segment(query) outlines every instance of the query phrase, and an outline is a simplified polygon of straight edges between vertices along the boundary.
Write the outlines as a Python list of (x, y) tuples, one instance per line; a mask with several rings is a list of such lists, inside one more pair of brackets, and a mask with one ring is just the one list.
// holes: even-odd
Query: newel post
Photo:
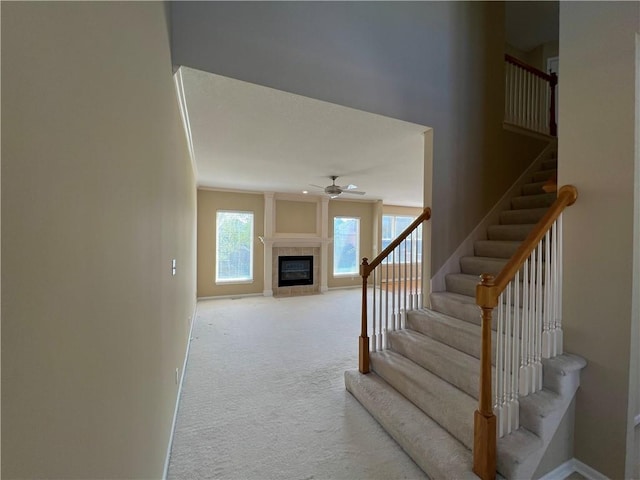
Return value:
[(476, 286), (476, 302), (480, 306), (482, 315), (481, 332), (481, 338), (482, 342), (480, 362), (481, 366), (479, 392), (479, 406), (474, 415), (474, 437), (473, 460), (473, 472), (483, 480), (493, 480), (496, 476), (496, 418), (493, 413), (492, 402), (491, 357), (491, 332), (492, 312), (497, 303), (497, 296), (495, 291), (494, 276), (487, 274), (482, 274), (480, 283)]
[(553, 72), (550, 75), (551, 78), (549, 84), (551, 90), (550, 95), (550, 110), (549, 114), (550, 116), (549, 120), (550, 134), (552, 136), (557, 136), (556, 111), (556, 88), (558, 81), (557, 73)]
[(361, 333), (359, 339), (359, 371), (364, 374), (369, 373), (369, 339), (367, 333), (367, 284), (369, 273), (368, 262), (368, 258), (363, 258), (360, 268), (360, 272), (362, 279), (362, 290), (361, 323)]

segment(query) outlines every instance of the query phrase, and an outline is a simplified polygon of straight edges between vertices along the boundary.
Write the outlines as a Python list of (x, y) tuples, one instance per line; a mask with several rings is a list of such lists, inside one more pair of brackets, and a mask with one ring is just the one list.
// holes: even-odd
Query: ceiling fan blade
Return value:
[(345, 190), (341, 193), (350, 194), (364, 195), (367, 193), (362, 191), (349, 190)]
[(331, 195), (330, 196), (331, 200), (332, 199), (336, 198), (340, 196), (340, 194), (333, 194)]
[(343, 190), (354, 190), (358, 188), (357, 185), (352, 184), (348, 184), (350, 185), (342, 186), (338, 187), (341, 188)]
[(324, 190), (325, 188), (325, 187), (313, 184), (309, 184), (309, 186), (310, 186)]

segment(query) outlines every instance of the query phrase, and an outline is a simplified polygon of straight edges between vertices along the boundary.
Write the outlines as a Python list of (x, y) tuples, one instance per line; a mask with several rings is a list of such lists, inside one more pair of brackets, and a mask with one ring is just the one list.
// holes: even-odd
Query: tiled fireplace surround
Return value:
[[(273, 247), (272, 252), (272, 287), (274, 296), (283, 296), (306, 295), (320, 292), (320, 247)], [(304, 255), (313, 255), (313, 285), (301, 285), (278, 287), (278, 257), (283, 256), (300, 256)]]
[[(307, 295), (327, 291), (328, 246), (331, 241), (328, 237), (328, 198), (321, 197), (317, 202), (317, 229), (316, 234), (274, 233), (275, 221), (275, 198), (273, 193), (265, 193), (265, 237), (260, 237), (265, 249), (264, 262), (264, 296), (284, 296)], [(282, 287), (278, 287), (278, 256), (298, 256), (300, 255), (313, 255), (313, 284)]]

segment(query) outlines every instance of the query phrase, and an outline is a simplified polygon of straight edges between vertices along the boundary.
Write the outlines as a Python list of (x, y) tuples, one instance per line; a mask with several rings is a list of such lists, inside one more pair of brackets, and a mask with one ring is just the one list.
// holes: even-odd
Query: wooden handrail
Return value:
[(360, 275), (363, 277), (368, 277), (371, 272), (403, 241), (410, 235), (412, 231), (416, 229), (418, 225), (431, 218), (431, 209), (427, 206), (423, 211), (413, 222), (370, 263), (367, 263), (368, 259), (364, 258), (360, 268)]
[(578, 194), (576, 187), (570, 185), (566, 185), (560, 188), (556, 200), (536, 226), (529, 234), (509, 261), (497, 276), (490, 287), (485, 287), (481, 284), (478, 285), (476, 290), (477, 296), (477, 304), (481, 307), (492, 307), (496, 305), (497, 297), (503, 292), (507, 285), (515, 276), (516, 272), (520, 270), (524, 263), (552, 225), (566, 207), (571, 205), (576, 201)]
[(367, 300), (368, 278), (372, 271), (386, 258), (422, 223), (431, 218), (431, 209), (427, 206), (420, 215), (393, 241), (369, 264), (367, 257), (363, 258), (360, 267), (360, 274), (362, 278), (362, 295), (361, 318), (361, 332), (359, 338), (359, 371), (364, 374), (369, 373), (370, 369), (369, 344), (369, 339), (367, 331), (368, 312), (367, 309)]
[(505, 61), (521, 68), (551, 83), (552, 81), (552, 75), (544, 72), (530, 65), (519, 59), (508, 54), (505, 54)]
[(522, 243), (516, 252), (495, 279), (492, 275), (485, 274), (481, 276), (481, 281), (476, 287), (476, 302), (481, 310), (481, 337), (482, 341), (480, 362), (481, 366), (479, 388), (479, 404), (474, 416), (473, 472), (483, 480), (493, 480), (496, 476), (496, 421), (491, 402), (492, 385), (491, 366), (491, 335), (492, 311), (498, 304), (499, 297), (509, 283), (513, 280), (517, 273), (566, 207), (572, 205), (577, 200), (578, 194), (577, 189), (571, 185), (565, 185), (560, 189), (556, 200), (543, 217)]

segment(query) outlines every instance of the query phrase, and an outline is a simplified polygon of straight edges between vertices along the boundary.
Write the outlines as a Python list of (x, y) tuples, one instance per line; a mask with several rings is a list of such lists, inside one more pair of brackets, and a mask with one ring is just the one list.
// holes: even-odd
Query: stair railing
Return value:
[[(556, 200), (498, 275), (483, 274), (476, 288), (476, 302), (481, 310), (481, 360), (479, 406), (474, 415), (474, 451), (473, 472), (484, 480), (494, 479), (496, 474), (496, 436), (501, 437), (519, 428), (519, 398), (542, 389), (542, 358), (550, 358), (562, 353), (562, 290), (562, 211), (576, 201), (578, 193), (574, 186), (566, 185), (560, 189)], [(495, 383), (492, 387), (492, 354), (491, 335), (493, 310), (497, 307), (495, 363)]]
[[(404, 328), (407, 312), (423, 307), (422, 242), (421, 225), (431, 217), (431, 209), (427, 207), (415, 220), (370, 263), (367, 258), (363, 258), (360, 268), (362, 280), (361, 334), (359, 338), (359, 372), (369, 374), (369, 352), (387, 349), (388, 345), (388, 332)], [(372, 276), (372, 295), (369, 299), (368, 278)], [(369, 324), (372, 332), (371, 343), (369, 337)], [(367, 308), (371, 299), (371, 309)]]
[(556, 87), (558, 80), (557, 73), (548, 74), (512, 56), (505, 54), (505, 122), (534, 131), (548, 135), (557, 136), (556, 111)]

